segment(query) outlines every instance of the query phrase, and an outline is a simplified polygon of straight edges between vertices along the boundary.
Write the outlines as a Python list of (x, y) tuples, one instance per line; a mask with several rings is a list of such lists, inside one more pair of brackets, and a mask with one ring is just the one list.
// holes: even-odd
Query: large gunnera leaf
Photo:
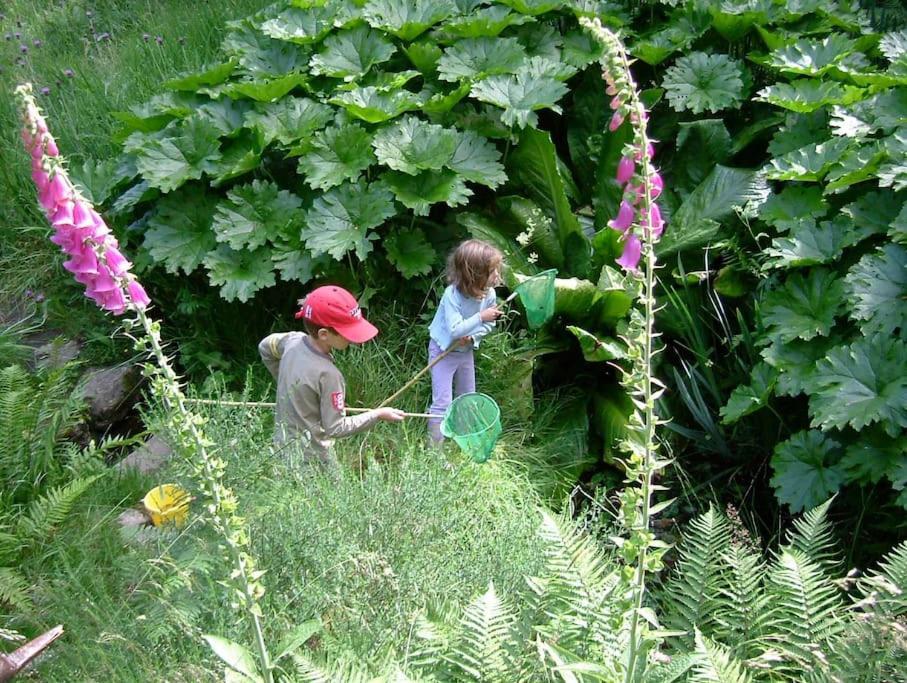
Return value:
[(737, 61), (720, 54), (711, 55), (701, 52), (695, 52), (678, 59), (666, 72), (662, 84), (666, 91), (666, 95), (675, 111), (689, 110), (697, 114), (705, 111), (716, 112), (739, 105), (745, 96), (742, 65)]

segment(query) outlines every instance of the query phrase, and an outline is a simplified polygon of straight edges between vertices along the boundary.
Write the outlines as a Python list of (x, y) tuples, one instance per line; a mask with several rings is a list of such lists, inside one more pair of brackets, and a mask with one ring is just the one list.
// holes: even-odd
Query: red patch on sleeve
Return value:
[(332, 404), (335, 409), (339, 412), (343, 412), (345, 407), (344, 396), (344, 392), (332, 392), (331, 397)]

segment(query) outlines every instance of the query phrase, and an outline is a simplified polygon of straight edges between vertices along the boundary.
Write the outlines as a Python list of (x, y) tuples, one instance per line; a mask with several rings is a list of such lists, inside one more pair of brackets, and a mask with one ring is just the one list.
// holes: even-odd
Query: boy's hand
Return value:
[(401, 422), (405, 417), (403, 411), (395, 408), (387, 407), (375, 409), (379, 420), (394, 422)]
[(495, 320), (499, 318), (503, 313), (498, 309), (496, 304), (484, 309), (480, 313), (480, 319), (484, 322), (490, 322)]

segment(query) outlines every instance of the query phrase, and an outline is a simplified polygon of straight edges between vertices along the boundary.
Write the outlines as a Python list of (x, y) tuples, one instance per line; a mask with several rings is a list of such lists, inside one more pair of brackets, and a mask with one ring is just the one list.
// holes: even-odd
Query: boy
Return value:
[(337, 469), (337, 463), (331, 451), (333, 440), (370, 428), (379, 420), (398, 422), (403, 420), (403, 412), (393, 408), (380, 408), (351, 417), (344, 416), (345, 381), (330, 357), (334, 350), (344, 350), (351, 343), (363, 343), (373, 338), (379, 331), (364, 318), (355, 298), (345, 289), (335, 286), (323, 286), (314, 290), (303, 300), (295, 318), (302, 319), (306, 332), (273, 333), (261, 341), (258, 348), (263, 361), (277, 382), (277, 392), (274, 443), (292, 447), (292, 441), (301, 448), (303, 462), (319, 462), (330, 469)]

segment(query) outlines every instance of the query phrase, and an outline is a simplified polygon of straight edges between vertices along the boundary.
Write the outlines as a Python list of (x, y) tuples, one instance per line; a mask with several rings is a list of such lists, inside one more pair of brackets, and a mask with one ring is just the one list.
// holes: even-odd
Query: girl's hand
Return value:
[(472, 337), (470, 336), (466, 336), (457, 340), (457, 344), (461, 346), (465, 346), (469, 345), (472, 341)]
[(499, 318), (503, 313), (498, 309), (496, 304), (484, 309), (480, 313), (480, 318), (482, 322), (490, 322), (495, 320)]
[(391, 422), (401, 422), (405, 417), (403, 411), (395, 408), (387, 407), (375, 409), (379, 420)]

